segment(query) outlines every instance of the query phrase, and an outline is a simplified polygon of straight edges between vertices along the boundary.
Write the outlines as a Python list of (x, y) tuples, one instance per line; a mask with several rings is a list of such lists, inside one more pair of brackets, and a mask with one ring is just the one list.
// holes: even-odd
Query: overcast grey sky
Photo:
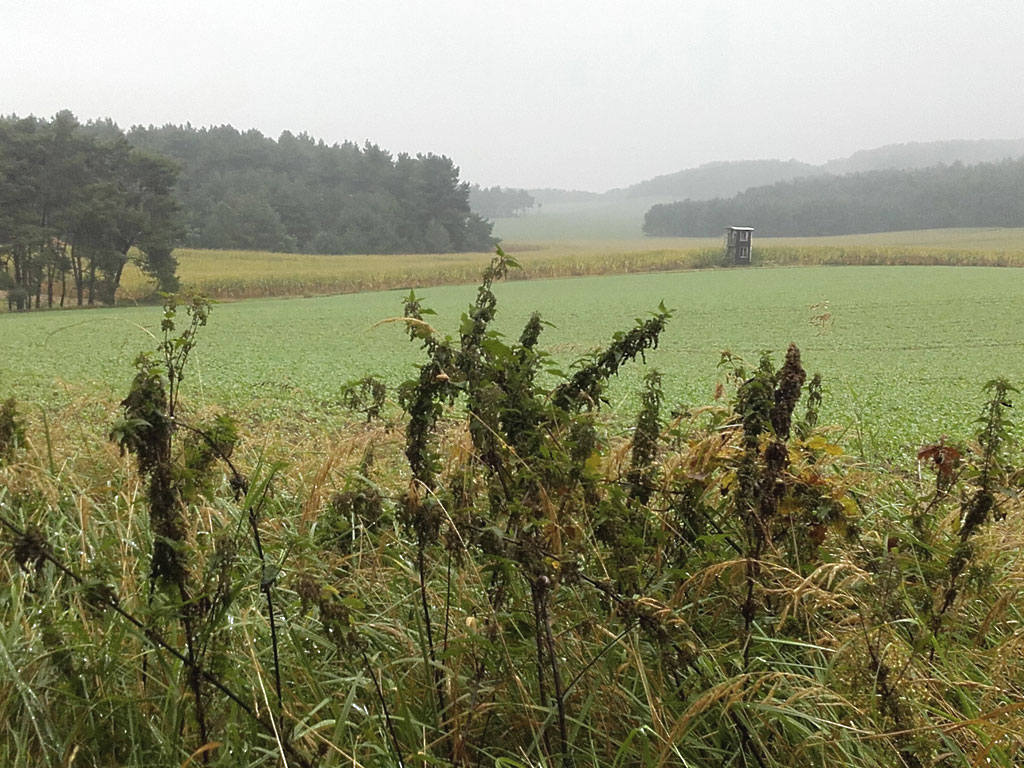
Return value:
[(293, 0), (284, 3), (255, 0), (0, 0), (0, 112), (48, 116), (65, 107), (83, 119), (109, 116), (124, 127), (139, 123), (231, 124), (277, 137), (282, 130), (305, 131), (329, 142), (368, 139), (394, 152), (437, 152), (454, 158), (465, 180), (490, 185), (603, 190), (710, 161), (776, 157), (818, 162), (887, 143), (958, 138), (1024, 138), (1024, 0), (855, 0), (662, 0), (623, 2), (595, 0), (406, 0)]

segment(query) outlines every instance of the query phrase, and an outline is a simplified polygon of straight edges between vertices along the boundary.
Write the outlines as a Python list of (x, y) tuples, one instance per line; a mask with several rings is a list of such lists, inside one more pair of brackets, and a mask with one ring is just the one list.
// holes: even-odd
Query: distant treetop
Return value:
[(276, 141), (254, 130), (242, 132), (228, 125), (208, 128), (168, 125), (160, 128), (135, 126), (127, 134), (132, 143), (178, 160), (182, 168), (176, 191), (185, 215), (187, 246), (320, 253), (386, 253), (484, 251), (492, 248), (491, 225), (469, 208), (469, 184), (459, 181), (459, 170), (449, 158), (433, 154), (393, 155), (372, 143), (327, 144), (304, 133), (283, 132)]

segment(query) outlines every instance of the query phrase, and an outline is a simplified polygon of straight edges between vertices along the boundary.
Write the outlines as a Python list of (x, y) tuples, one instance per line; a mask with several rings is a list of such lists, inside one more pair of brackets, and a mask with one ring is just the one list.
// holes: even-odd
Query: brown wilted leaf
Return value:
[(962, 457), (962, 453), (957, 448), (945, 444), (941, 439), (939, 443), (923, 447), (917, 454), (918, 461), (930, 461), (944, 478), (950, 478), (956, 466)]

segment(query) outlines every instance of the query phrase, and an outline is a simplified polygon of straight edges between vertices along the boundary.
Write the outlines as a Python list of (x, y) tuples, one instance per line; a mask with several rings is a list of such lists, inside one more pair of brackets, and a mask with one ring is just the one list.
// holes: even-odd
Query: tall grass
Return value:
[[(769, 607), (744, 635), (740, 618), (744, 562), (740, 555), (702, 564), (700, 556), (664, 581), (664, 599), (610, 597), (596, 587), (560, 587), (551, 621), (561, 663), (575, 763), (599, 766), (743, 764), (773, 766), (1015, 766), (1023, 745), (1020, 590), (1024, 587), (1020, 509), (1016, 506), (976, 542), (975, 558), (989, 573), (966, 591), (941, 639), (915, 634), (927, 621), (927, 609), (914, 601), (946, 551), (942, 539), (954, 509), (935, 509), (935, 529), (915, 529), (914, 510), (926, 508), (930, 494), (926, 477), (883, 475), (843, 457), (826, 457), (864, 511), (857, 541), (831, 531), (813, 568), (795, 568), (763, 558), (757, 592)], [(22, 569), (6, 556), (0, 567), (3, 621), (0, 636), (0, 763), (11, 768), (45, 765), (181, 765), (204, 747), (191, 764), (274, 765), (282, 762), (275, 738), (228, 701), (212, 695), (209, 744), (197, 741), (183, 667), (95, 598), (89, 589), (114, 586), (121, 607), (151, 622), (161, 622), (162, 607), (148, 605), (145, 552), (152, 546), (138, 478), (100, 435), (85, 443), (77, 429), (54, 429), (55, 473), (49, 470), (43, 439), (0, 472), (0, 514), (40, 528), (54, 554), (88, 580), (77, 586), (47, 563)], [(282, 731), (297, 751), (322, 765), (396, 765), (396, 741), (405, 765), (447, 764), (429, 665), (425, 663), (412, 544), (399, 523), (401, 434), (387, 424), (353, 423), (299, 432), (285, 425), (248, 436), (236, 463), (257, 480), (272, 459), (291, 457), (264, 511), (263, 545), (274, 561), (285, 618), (280, 655), (285, 697)], [(457, 740), (456, 764), (556, 766), (557, 712), (537, 700), (532, 631), (526, 618), (493, 609), (494, 558), (464, 549), (453, 582), (443, 552), (428, 569), (427, 594), (436, 612), (439, 661), (449, 676), (448, 738)], [(261, 603), (259, 560), (240, 540), (229, 560), (235, 585), (210, 668), (258, 713), (275, 710), (269, 624)], [(688, 448), (663, 458), (661, 488), (688, 487), (694, 475), (728, 459), (733, 442), (686, 419), (671, 428)], [(245, 519), (225, 494), (191, 509), (189, 532), (196, 561), (214, 568)], [(468, 434), (452, 423), (444, 453), (446, 486), (464, 482), (460, 468), (470, 446)], [(344, 496), (361, 486), (381, 493), (381, 516), (375, 523), (356, 516)], [(614, 483), (630, 446), (612, 444), (598, 471)], [(897, 682), (899, 708), (887, 711), (876, 683), (882, 665)], [(596, 547), (584, 560), (588, 572), (613, 576), (611, 554)], [(371, 447), (377, 461), (369, 471), (363, 461)], [(667, 531), (686, 532), (663, 514)], [(38, 434), (43, 424), (30, 417), (30, 432)], [(755, 649), (744, 668), (743, 646)], [(70, 412), (52, 421), (73, 424)], [(516, 589), (510, 599), (530, 601)]]

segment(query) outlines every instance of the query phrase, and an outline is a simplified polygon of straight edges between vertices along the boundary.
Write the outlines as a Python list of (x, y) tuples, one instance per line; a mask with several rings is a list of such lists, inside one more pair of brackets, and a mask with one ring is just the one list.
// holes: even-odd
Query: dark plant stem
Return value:
[(367, 672), (372, 680), (384, 713), (386, 726), (394, 749), (399, 768), (404, 768), (404, 763), (400, 746), (386, 702), (381, 686), (373, 670), (365, 648), (361, 648), (361, 653)]
[(603, 646), (601, 650), (589, 661), (584, 666), (573, 678), (565, 688), (562, 694), (563, 698), (568, 695), (591, 668), (596, 664), (630, 632), (636, 627), (635, 623), (631, 621), (622, 631)]
[(548, 578), (543, 576), (538, 579), (540, 583), (538, 601), (541, 622), (543, 627), (549, 661), (551, 666), (552, 676), (559, 723), (560, 748), (563, 766), (572, 766), (572, 759), (570, 753), (570, 745), (568, 740), (566, 711), (561, 679), (547, 607), (548, 585)]
[[(258, 522), (259, 511), (266, 497), (264, 494), (256, 508), (250, 510), (249, 520), (253, 535), (254, 544), (261, 563), (261, 580), (260, 587), (266, 598), (267, 604), (274, 664), (274, 671), (275, 689), (278, 706), (278, 721), (283, 723), (283, 699), (280, 669), (279, 648), (276, 626), (276, 620), (273, 601), (273, 586), (276, 579), (268, 573), (266, 560), (262, 546)], [(264, 487), (264, 493), (269, 486), (269, 482)]]
[(749, 666), (749, 657), (751, 646), (752, 627), (756, 612), (754, 593), (756, 578), (758, 570), (756, 564), (755, 556), (751, 554), (745, 559), (746, 585), (746, 594), (742, 610), (744, 624), (743, 671), (747, 670)]
[[(541, 605), (543, 597), (539, 586), (536, 581), (531, 587), (533, 602), (535, 626), (536, 655), (539, 699), (543, 707), (548, 705), (548, 697), (546, 689), (544, 662), (544, 647), (543, 612)], [(550, 741), (546, 729), (542, 723), (542, 738), (546, 754), (551, 755)]]
[[(199, 728), (201, 744), (206, 744), (209, 740), (206, 720), (205, 703), (202, 694), (200, 677), (197, 671), (199, 667), (195, 650), (195, 641), (192, 620), (193, 605), (184, 583), (178, 582), (179, 592), (182, 603), (181, 617), (182, 627), (184, 631), (188, 661), (188, 678), (195, 702), (197, 724)], [(208, 761), (210, 752), (203, 752), (204, 762)]]
[(430, 611), (428, 602), (426, 580), (425, 546), (421, 540), (418, 547), (417, 563), (420, 585), (421, 607), (423, 612), (427, 637), (427, 646), (431, 670), (439, 708), (439, 726), (443, 733), (447, 734), (447, 729), (444, 724), (447, 705), (443, 675), (437, 663)]
[(442, 656), (447, 657), (449, 637), (450, 621), (451, 594), (452, 578), (452, 558), (450, 550), (447, 557), (446, 576), (446, 594), (445, 607), (444, 630), (442, 645)]

